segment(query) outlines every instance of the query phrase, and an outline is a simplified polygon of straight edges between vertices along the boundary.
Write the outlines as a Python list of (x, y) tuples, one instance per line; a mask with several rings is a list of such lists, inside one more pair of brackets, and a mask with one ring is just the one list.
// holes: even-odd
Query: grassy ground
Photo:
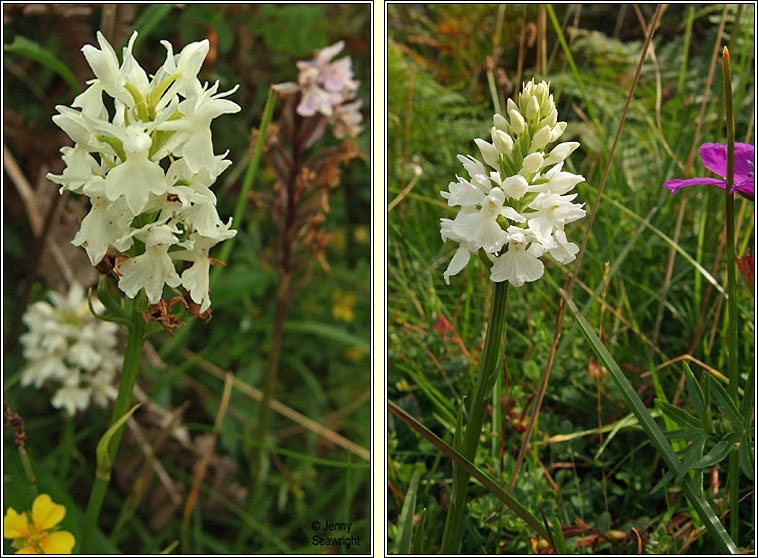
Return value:
[[(158, 553), (181, 539), (182, 516), (199, 464), (209, 445), (224, 386), (224, 370), (233, 372), (235, 383), (189, 526), (189, 540), (182, 550), (202, 554), (349, 551), (339, 544), (313, 545), (314, 521), (350, 522), (361, 543), (348, 552), (367, 553), (370, 548), (370, 322), (370, 164), (364, 155), (342, 167), (341, 186), (330, 193), (324, 231), (329, 234), (323, 255), (329, 271), (310, 255), (294, 278), (298, 286), (285, 325), (274, 409), (267, 438), (245, 436), (244, 425), (257, 414), (274, 319), (278, 279), (270, 248), (278, 233), (269, 213), (252, 203), (246, 206), (232, 253), (212, 290), (213, 321), (192, 323), (190, 331), (174, 341), (164, 331), (150, 339), (137, 384), (144, 404), (120, 448), (93, 548), (96, 553)], [(212, 49), (199, 77), (204, 81), (219, 81), (222, 92), (239, 83), (241, 88), (230, 98), (243, 107), (239, 114), (218, 118), (213, 125), (215, 152), (228, 151), (233, 164), (214, 185), (220, 216), (226, 221), (232, 214), (250, 158), (270, 84), (297, 80), (296, 60), (310, 59), (315, 51), (343, 39), (353, 63), (365, 120), (370, 113), (370, 14), (368, 5), (118, 5), (115, 14), (95, 5), (4, 5), (5, 52), (4, 59), (4, 293), (4, 399), (26, 421), (27, 447), (40, 489), (68, 508), (62, 526), (78, 537), (94, 476), (95, 445), (107, 426), (111, 411), (94, 407), (71, 418), (50, 406), (50, 392), (18, 385), (23, 362), (17, 339), (24, 329), (19, 320), (26, 306), (44, 297), (47, 288), (63, 291), (72, 279), (90, 287), (97, 279), (82, 249), (69, 245), (87, 208), (85, 199), (69, 194), (63, 199), (44, 174), (62, 170), (58, 149), (70, 142), (51, 120), (56, 104), (68, 105), (92, 73), (79, 50), (85, 44), (95, 44), (95, 31), (106, 25), (117, 52), (134, 27), (141, 31), (134, 55), (148, 72), (155, 71), (166, 57), (160, 39), (170, 40), (176, 53), (188, 42), (209, 38)], [(33, 499), (9, 430), (4, 438), (4, 508), (28, 509)], [(262, 489), (252, 507), (246, 500), (250, 479), (248, 450), (263, 443), (268, 449)], [(266, 156), (252, 189), (256, 196), (270, 195), (276, 176)], [(45, 56), (7, 47), (23, 37), (36, 41)], [(357, 139), (360, 152), (369, 154), (370, 138), (366, 131)], [(50, 242), (42, 256), (37, 249), (45, 221), (51, 225), (43, 231)], [(317, 146), (337, 143), (328, 133)], [(249, 539), (239, 540), (241, 530), (249, 532)], [(277, 124), (280, 106), (273, 113)]]
[[(530, 78), (550, 80), (561, 120), (569, 123), (562, 140), (582, 143), (568, 169), (587, 177), (576, 189), (589, 214), (596, 197), (655, 6), (556, 5), (555, 16), (565, 42), (564, 48), (545, 6), (449, 5), (395, 5), (388, 8), (388, 317), (388, 397), (450, 443), (461, 399), (471, 390), (480, 356), (492, 288), (482, 263), (471, 263), (446, 286), (442, 275), (454, 250), (440, 241), (439, 218), (454, 216), (438, 193), (461, 171), (456, 153), (479, 155), (472, 139), (489, 136), (495, 94), (501, 107)], [(723, 189), (697, 186), (673, 195), (661, 185), (672, 177), (707, 176), (697, 154), (702, 142), (726, 143), (721, 75), (721, 46), (728, 45), (732, 58), (737, 142), (754, 143), (753, 7), (672, 5), (665, 11), (642, 69), (589, 235), (573, 298), (651, 411), (658, 398), (694, 413), (683, 383), (683, 362), (688, 360), (698, 379), (715, 370), (726, 374), (728, 352), (724, 292), (726, 284)], [(540, 509), (559, 518), (571, 549), (580, 552), (712, 553), (715, 547), (675, 484), (651, 493), (666, 468), (640, 428), (619, 422), (631, 412), (569, 314), (564, 321), (537, 427), (511, 494), (539, 517)], [(541, 281), (508, 290), (505, 360), (475, 463), (508, 486), (526, 423), (550, 350), (566, 267), (551, 260)], [(389, 423), (389, 549), (398, 548), (401, 510), (414, 473), (420, 472), (414, 526), (425, 508), (424, 551), (434, 552), (439, 546), (451, 484), (451, 461), (390, 414)], [(531, 530), (478, 483), (471, 483), (460, 550), (465, 553), (521, 553), (541, 550)], [(754, 284), (740, 274), (737, 293), (741, 386), (754, 366)], [(754, 255), (754, 202), (736, 197), (737, 253)], [(753, 482), (742, 474), (739, 547), (754, 549)], [(726, 460), (705, 470), (705, 486), (721, 516), (726, 510)], [(583, 219), (566, 228), (569, 239), (580, 245), (589, 220)]]

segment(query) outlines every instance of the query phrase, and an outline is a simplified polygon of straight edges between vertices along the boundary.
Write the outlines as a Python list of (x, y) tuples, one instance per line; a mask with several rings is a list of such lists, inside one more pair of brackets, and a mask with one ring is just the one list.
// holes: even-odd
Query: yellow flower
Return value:
[(53, 503), (49, 495), (41, 494), (34, 500), (30, 516), (26, 512), (18, 513), (12, 508), (8, 509), (4, 518), (4, 538), (14, 539), (12, 546), (18, 549), (16, 554), (71, 554), (75, 541), (74, 535), (66, 531), (58, 531), (56, 526), (65, 516), (66, 510), (64, 506)]
[(334, 292), (332, 297), (333, 301), (332, 314), (335, 319), (339, 319), (348, 322), (352, 322), (354, 318), (353, 308), (356, 302), (356, 298), (354, 294), (338, 290)]
[(353, 236), (355, 241), (360, 244), (370, 244), (370, 230), (367, 226), (363, 225), (359, 225), (354, 227), (353, 232)]

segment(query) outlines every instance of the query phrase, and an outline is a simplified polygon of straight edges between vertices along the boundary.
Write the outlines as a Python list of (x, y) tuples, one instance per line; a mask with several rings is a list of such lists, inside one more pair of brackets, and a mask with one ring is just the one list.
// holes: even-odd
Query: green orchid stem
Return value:
[[(730, 59), (728, 49), (724, 47), (722, 60), (724, 97), (727, 135), (727, 166), (725, 196), (726, 210), (726, 238), (727, 286), (728, 297), (727, 301), (728, 315), (728, 360), (729, 394), (739, 408), (738, 383), (739, 379), (738, 358), (738, 339), (735, 237), (734, 216), (734, 195), (732, 191), (734, 184), (734, 158), (735, 148)], [(739, 532), (739, 484), (740, 470), (738, 458), (738, 451), (733, 449), (730, 454), (729, 459), (728, 481), (730, 506), (730, 536), (737, 544)]]
[[(130, 325), (127, 329), (127, 339), (118, 393), (110, 423), (111, 426), (128, 412), (132, 399), (134, 387), (142, 358), (145, 338), (145, 323), (138, 311), (134, 309)], [(100, 474), (96, 476), (94, 485), (87, 505), (84, 528), (79, 552), (85, 554), (90, 553), (90, 545), (110, 479), (110, 466), (107, 475)], [(124, 431), (122, 426), (112, 437), (109, 444), (109, 458), (112, 465)]]
[[(497, 377), (501, 342), (505, 328), (505, 314), (508, 282), (496, 282), (479, 370), (479, 374), (470, 399), (470, 408), (462, 448), (457, 448), (464, 457), (474, 463), (487, 410), (487, 404)], [(470, 475), (462, 467), (454, 466), (453, 479), (453, 493), (446, 521), (440, 550), (440, 554), (454, 554), (457, 550), (460, 528), (466, 503), (466, 497)]]

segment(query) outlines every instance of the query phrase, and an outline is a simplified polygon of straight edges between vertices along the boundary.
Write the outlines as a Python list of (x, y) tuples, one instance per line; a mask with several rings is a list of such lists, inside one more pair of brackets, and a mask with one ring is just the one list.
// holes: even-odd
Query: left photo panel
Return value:
[(3, 4), (3, 401), (3, 553), (66, 554), (372, 554), (371, 311), (371, 226), (372, 4), (365, 2), (344, 4)]

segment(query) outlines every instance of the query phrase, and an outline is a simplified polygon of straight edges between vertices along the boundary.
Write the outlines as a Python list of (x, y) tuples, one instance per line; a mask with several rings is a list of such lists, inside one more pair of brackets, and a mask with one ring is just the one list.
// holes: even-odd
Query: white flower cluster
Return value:
[[(91, 314), (82, 286), (74, 283), (66, 297), (52, 290), (48, 296), (52, 304), (45, 301), (36, 302), (29, 307), (22, 318), (30, 330), (20, 337), (24, 356), (29, 364), (21, 372), (21, 384), (27, 386), (32, 384), (38, 388), (51, 381), (60, 384), (51, 401), (55, 408), (64, 408), (72, 415), (78, 410), (85, 410), (93, 399), (99, 406), (106, 406), (109, 399), (115, 399), (117, 392), (113, 382), (122, 360), (116, 351), (116, 324), (99, 320)], [(93, 295), (92, 300), (93, 308), (100, 313), (105, 308)]]
[(327, 117), (334, 125), (334, 134), (338, 139), (348, 135), (355, 137), (361, 132), (362, 115), (359, 111), (362, 100), (353, 101), (360, 82), (353, 80), (352, 61), (349, 55), (332, 62), (332, 58), (344, 48), (344, 41), (339, 41), (333, 45), (317, 51), (313, 60), (296, 62), (299, 72), (297, 83), (290, 82), (274, 85), (275, 89), (284, 93), (302, 92), (302, 97), (297, 109), (298, 114), (308, 117), (319, 113)]
[(451, 207), (460, 206), (456, 219), (441, 219), (441, 233), (443, 241), (451, 240), (460, 244), (444, 275), (446, 283), (467, 265), (471, 254), (482, 249), (493, 263), (490, 278), (494, 282), (508, 281), (517, 287), (540, 278), (545, 270), (540, 257), (547, 252), (560, 263), (568, 263), (574, 260), (579, 248), (567, 239), (563, 226), (586, 216), (582, 205), (572, 203), (577, 194), (568, 194), (585, 177), (562, 171), (563, 162), (580, 144), (576, 142), (559, 143), (548, 152), (548, 145), (557, 140), (565, 130), (566, 122), (557, 122), (557, 111), (547, 82), (535, 84), (533, 80), (523, 86), (518, 105), (509, 98), (507, 107), (508, 119), (496, 113), (491, 131), (492, 143), (479, 139), (475, 140), (485, 162), (493, 171), (471, 156), (457, 155), (469, 175), (469, 180), (459, 177), (441, 193)]
[[(131, 53), (138, 33), (133, 33), (123, 53), (120, 66), (114, 49), (99, 31), (97, 37), (101, 49), (86, 44), (82, 50), (96, 77), (88, 82), (89, 88), (73, 100), (73, 108), (59, 105), (53, 120), (75, 143), (74, 147), (62, 147), (62, 157), (67, 166), (61, 175), (48, 174), (48, 178), (70, 191), (87, 195), (92, 205), (72, 243), (85, 248), (92, 264), (97, 265), (111, 248), (128, 254), (129, 259), (119, 266), (119, 288), (132, 299), (143, 287), (149, 302), (155, 305), (161, 298), (164, 285), (186, 288), (203, 313), (210, 305), (208, 290), (209, 249), (219, 242), (234, 236), (237, 232), (220, 220), (215, 206), (216, 197), (209, 188), (231, 162), (222, 155), (214, 155), (210, 124), (215, 117), (241, 110), (236, 103), (222, 98), (236, 91), (237, 86), (224, 93), (217, 93), (218, 85), (201, 84), (196, 77), (209, 50), (208, 40), (192, 43), (175, 55), (169, 42), (163, 41), (168, 56), (161, 67), (150, 79)], [(111, 115), (103, 100), (103, 93), (113, 98)], [(187, 262), (181, 277), (176, 271), (175, 262)]]

